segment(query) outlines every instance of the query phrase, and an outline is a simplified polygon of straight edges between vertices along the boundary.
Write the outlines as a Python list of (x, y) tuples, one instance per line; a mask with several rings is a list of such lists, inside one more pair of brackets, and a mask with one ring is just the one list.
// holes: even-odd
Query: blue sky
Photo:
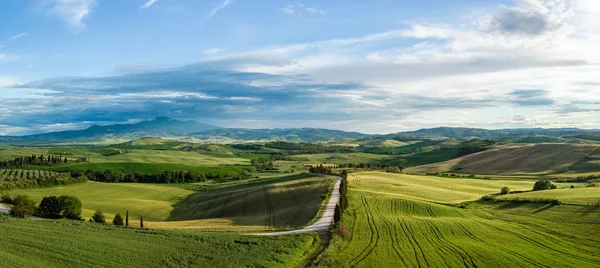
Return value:
[(465, 0), (295, 1), (189, 0), (5, 0), (0, 3), (0, 135), (18, 135), (58, 130), (85, 128), (90, 125), (140, 121), (159, 116), (196, 120), (226, 127), (321, 127), (373, 133), (388, 133), (425, 127), (450, 126), (495, 128), (516, 127), (567, 127), (600, 128), (600, 84), (598, 80), (600, 3), (593, 0), (527, 0), (485, 1)]

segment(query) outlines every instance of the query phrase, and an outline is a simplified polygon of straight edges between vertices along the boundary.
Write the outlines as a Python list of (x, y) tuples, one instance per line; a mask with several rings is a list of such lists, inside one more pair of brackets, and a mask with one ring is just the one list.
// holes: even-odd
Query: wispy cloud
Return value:
[(296, 15), (325, 15), (326, 11), (323, 9), (316, 7), (306, 6), (308, 5), (301, 3), (298, 2), (290, 4), (280, 9), (280, 11), (289, 16)]
[(96, 3), (96, 0), (44, 0), (40, 5), (47, 13), (60, 19), (64, 21), (74, 32), (78, 32), (84, 29), (87, 26), (84, 22), (85, 19), (91, 12)]
[(222, 9), (226, 7), (234, 1), (232, 0), (224, 0), (221, 4), (216, 7), (209, 13), (208, 18), (210, 18), (216, 14)]
[(23, 32), (18, 34), (17, 34), (13, 36), (8, 40), (10, 41), (14, 41), (23, 37), (27, 36), (28, 34), (29, 33)]
[(211, 49), (206, 49), (201, 52), (208, 55), (214, 55), (220, 53), (224, 51), (224, 49), (220, 48), (209, 48)]
[(141, 9), (145, 9), (150, 7), (157, 2), (159, 1), (157, 0), (148, 0), (147, 2), (139, 7)]

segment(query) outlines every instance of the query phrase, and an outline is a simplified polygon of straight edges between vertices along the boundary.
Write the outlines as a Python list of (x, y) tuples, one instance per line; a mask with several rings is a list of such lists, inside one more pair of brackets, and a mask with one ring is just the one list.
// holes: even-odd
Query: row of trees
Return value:
[(23, 218), (36, 215), (35, 216), (52, 219), (62, 219), (62, 218), (74, 220), (81, 220), (82, 204), (78, 198), (74, 196), (48, 196), (43, 198), (39, 205), (28, 196), (26, 195), (20, 195), (14, 198), (3, 197), (3, 201), (13, 204), (9, 214), (15, 217)]
[(242, 172), (239, 174), (217, 174), (189, 171), (167, 171), (157, 174), (122, 173), (109, 170), (102, 171), (92, 170), (88, 170), (84, 172), (73, 172), (73, 176), (86, 176), (88, 180), (109, 183), (129, 182), (138, 183), (188, 183), (203, 182), (207, 180), (214, 180), (219, 182), (250, 179), (250, 172), (246, 171)]
[(41, 155), (39, 156), (33, 155), (31, 156), (25, 156), (17, 157), (12, 160), (0, 161), (0, 169), (8, 169), (13, 168), (18, 169), (26, 167), (30, 165), (54, 165), (64, 163), (69, 163), (66, 157), (49, 155), (47, 156)]

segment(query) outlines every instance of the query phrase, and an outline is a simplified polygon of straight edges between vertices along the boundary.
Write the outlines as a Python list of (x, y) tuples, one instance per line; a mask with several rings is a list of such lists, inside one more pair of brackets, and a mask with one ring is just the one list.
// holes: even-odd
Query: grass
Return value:
[(192, 166), (177, 164), (158, 164), (136, 163), (78, 163), (80, 164), (51, 166), (30, 166), (24, 169), (35, 170), (43, 170), (59, 172), (63, 172), (67, 171), (71, 172), (75, 171), (98, 170), (102, 171), (107, 170), (123, 173), (129, 173), (131, 172), (143, 174), (157, 174), (166, 171), (197, 171), (199, 172), (217, 174), (240, 173), (244, 171), (254, 169), (250, 166), (213, 166), (209, 167), (201, 166)]
[(539, 191), (515, 194), (505, 195), (507, 196), (498, 197), (499, 200), (528, 199), (556, 199), (560, 201), (565, 204), (586, 205), (596, 205), (600, 204), (600, 188), (596, 187), (591, 188), (557, 189), (553, 190)]
[[(109, 169), (115, 171), (120, 171), (135, 172), (143, 174), (158, 173), (165, 171), (173, 171), (177, 170), (212, 172), (226, 172), (221, 168), (213, 168), (215, 167), (227, 165), (227, 166), (238, 165), (250, 167), (250, 160), (238, 157), (230, 153), (204, 152), (191, 152), (171, 150), (123, 149), (123, 150), (112, 148), (65, 148), (35, 149), (17, 148), (19, 149), (0, 150), (0, 160), (11, 160), (19, 156), (43, 155), (54, 154), (64, 154), (68, 159), (70, 163), (53, 166), (31, 166), (27, 169), (38, 169), (52, 171), (62, 171), (85, 170), (89, 169), (102, 170)], [(75, 162), (79, 159), (87, 157), (87, 162)], [(241, 172), (241, 168), (231, 168), (236, 172)], [(108, 155), (114, 152), (118, 152), (114, 155)], [(118, 154), (119, 150), (124, 154)], [(213, 167), (212, 170), (206, 167)]]
[[(408, 180), (415, 184), (417, 179), (399, 175), (385, 174), (361, 173), (350, 184), (350, 205), (343, 217), (343, 222), (351, 229), (351, 236), (345, 239), (336, 234), (325, 253), (319, 257), (316, 266), (329, 267), (415, 267), (419, 266), (472, 267), (521, 267), (538, 266), (561, 267), (566, 265), (576, 267), (591, 267), (600, 262), (599, 209), (573, 206), (551, 206), (543, 204), (519, 204), (503, 203), (497, 204), (473, 203), (463, 208), (435, 203), (451, 203), (465, 199), (465, 193), (475, 196), (488, 186), (475, 185), (465, 182), (460, 184), (460, 191), (448, 192), (449, 184), (456, 183), (456, 179), (441, 178), (436, 184), (429, 183), (429, 178), (421, 180), (423, 189), (413, 192), (410, 187), (397, 186)], [(432, 192), (431, 197), (422, 198), (420, 192), (426, 190)], [(390, 176), (389, 180), (380, 179), (386, 175)]]
[(451, 171), (464, 173), (489, 175), (494, 174), (514, 175), (519, 174), (549, 174), (563, 171), (567, 169), (572, 165), (584, 159), (598, 149), (597, 145), (550, 144), (530, 144), (528, 145), (519, 145), (501, 146), (497, 148), (479, 153), (469, 155), (448, 161), (440, 163), (409, 168), (406, 172), (415, 173), (424, 173), (447, 172)]
[(422, 176), (374, 172), (362, 172), (360, 173), (350, 173), (349, 180), (355, 187), (355, 191), (377, 194), (385, 194), (408, 199), (439, 203), (454, 204), (478, 199), (487, 194), (499, 193), (502, 187), (506, 186), (513, 190), (532, 190), (535, 181), (517, 180), (491, 180), (460, 178), (445, 178), (433, 176)]
[(384, 164), (387, 164), (391, 166), (412, 167), (416, 166), (442, 162), (456, 158), (458, 150), (456, 149), (440, 149), (426, 152), (397, 156), (390, 158), (383, 159), (381, 162)]
[(296, 267), (303, 259), (305, 254), (318, 239), (315, 235), (304, 235), (273, 237), (244, 236), (233, 234), (201, 233), (194, 232), (120, 228), (92, 223), (71, 221), (41, 221), (12, 219), (0, 215), (0, 227), (2, 234), (0, 241), (0, 267), (209, 267)]
[(361, 163), (376, 162), (380, 161), (380, 160), (389, 158), (390, 156), (386, 155), (363, 153), (337, 153), (333, 154), (308, 154), (292, 156), (292, 160), (299, 161), (303, 161), (307, 164), (321, 164), (319, 163), (336, 164)]
[(71, 195), (79, 197), (84, 205), (83, 217), (89, 219), (96, 209), (101, 209), (109, 220), (117, 213), (125, 214), (129, 210), (131, 222), (137, 224), (141, 216), (155, 228), (186, 228), (232, 230), (254, 230), (303, 226), (314, 218), (322, 204), (321, 195), (326, 192), (333, 182), (332, 178), (318, 177), (307, 175), (293, 175), (268, 179), (234, 182), (223, 184), (147, 184), (125, 183), (111, 184), (92, 182), (59, 187), (10, 191), (11, 195), (27, 194), (37, 201), (48, 195)]

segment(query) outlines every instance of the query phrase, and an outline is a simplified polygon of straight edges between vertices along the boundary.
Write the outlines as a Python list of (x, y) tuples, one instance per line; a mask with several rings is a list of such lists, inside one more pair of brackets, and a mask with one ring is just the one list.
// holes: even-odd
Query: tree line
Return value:
[(13, 168), (18, 169), (26, 167), (30, 165), (54, 165), (64, 163), (68, 163), (68, 159), (61, 156), (56, 156), (50, 155), (46, 156), (42, 155), (39, 156), (35, 155), (30, 156), (25, 156), (17, 157), (12, 160), (0, 161), (0, 169), (8, 169)]
[(88, 180), (92, 181), (108, 183), (128, 182), (133, 183), (190, 183), (203, 182), (207, 180), (213, 180), (220, 182), (243, 180), (249, 179), (251, 176), (249, 172), (245, 171), (239, 174), (232, 173), (224, 174), (216, 174), (193, 171), (165, 171), (161, 173), (155, 174), (125, 173), (116, 172), (108, 169), (103, 171), (93, 170), (88, 170), (84, 172), (71, 172), (76, 176), (85, 176)]

